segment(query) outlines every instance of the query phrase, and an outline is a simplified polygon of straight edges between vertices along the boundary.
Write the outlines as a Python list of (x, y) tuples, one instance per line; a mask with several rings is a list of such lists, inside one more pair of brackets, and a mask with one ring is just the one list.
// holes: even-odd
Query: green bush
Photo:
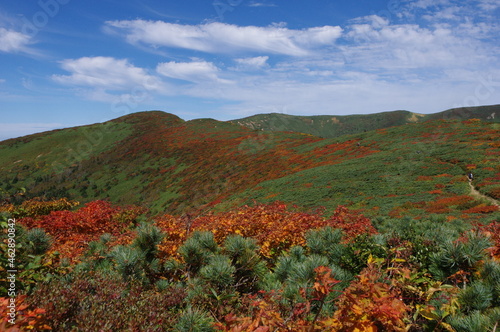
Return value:
[(211, 256), (219, 251), (219, 247), (215, 241), (213, 234), (210, 232), (194, 232), (184, 243), (179, 249), (178, 251), (184, 260), (187, 265), (187, 268), (192, 272), (196, 273), (203, 265), (207, 264)]
[(118, 246), (113, 249), (111, 254), (115, 262), (117, 271), (119, 272), (122, 277), (123, 281), (140, 280), (144, 280), (144, 272), (142, 268), (142, 264), (145, 258), (144, 254), (145, 253), (135, 248), (133, 248), (126, 246)]
[(35, 229), (28, 230), (24, 236), (24, 240), (26, 244), (25, 249), (26, 247), (26, 253), (32, 255), (42, 255), (46, 253), (50, 249), (52, 244), (52, 240), (51, 236), (46, 233), (43, 229), (37, 228), (33, 228)]
[(151, 262), (155, 258), (158, 251), (157, 247), (164, 237), (160, 229), (150, 224), (146, 223), (142, 223), (138, 228), (138, 233), (132, 245), (141, 250), (147, 262)]
[(440, 251), (432, 255), (431, 260), (430, 272), (438, 279), (443, 280), (461, 270), (467, 272), (472, 272), (476, 266), (477, 263), (486, 258), (486, 252), (485, 250), (491, 246), (490, 239), (480, 234), (473, 232), (469, 232), (465, 241), (457, 241), (453, 242), (449, 240), (441, 245)]
[(195, 308), (188, 307), (183, 313), (180, 317), (177, 323), (174, 327), (174, 330), (180, 332), (211, 332), (216, 330), (213, 327), (214, 322), (212, 318), (207, 314)]
[(199, 274), (205, 280), (218, 289), (223, 289), (232, 286), (234, 283), (234, 273), (236, 272), (236, 268), (232, 265), (230, 260), (227, 256), (221, 255), (213, 255), (210, 259), (207, 265), (204, 266), (200, 269)]

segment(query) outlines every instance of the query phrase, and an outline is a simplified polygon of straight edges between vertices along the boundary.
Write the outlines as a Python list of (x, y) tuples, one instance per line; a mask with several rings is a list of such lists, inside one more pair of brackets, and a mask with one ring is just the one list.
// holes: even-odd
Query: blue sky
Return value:
[(455, 107), (500, 104), (500, 0), (473, 0), (469, 1), (437, 0), (334, 1), (328, 0), (186, 0), (180, 1), (136, 0), (28, 0), (0, 2), (0, 140), (52, 129), (100, 122), (142, 110), (162, 110), (173, 113), (186, 120), (207, 117), (223, 120), (236, 119), (254, 114), (276, 112), (297, 115), (330, 114), (334, 115), (361, 114), (402, 109), (420, 113), (432, 113)]

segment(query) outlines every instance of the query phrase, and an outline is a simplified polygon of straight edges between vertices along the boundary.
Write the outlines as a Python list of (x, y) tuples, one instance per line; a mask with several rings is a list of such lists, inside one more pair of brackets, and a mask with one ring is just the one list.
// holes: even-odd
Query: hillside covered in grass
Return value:
[[(122, 205), (139, 204), (155, 213), (201, 213), (212, 210), (220, 211), (256, 201), (266, 203), (281, 201), (309, 209), (324, 207), (331, 212), (339, 205), (345, 205), (373, 216), (426, 215), (433, 212), (473, 218), (484, 217), (492, 218), (496, 215), (495, 200), (500, 199), (499, 138), (498, 123), (476, 119), (462, 120), (432, 120), (370, 131), (328, 139), (301, 133), (253, 130), (236, 124), (208, 119), (186, 121), (167, 113), (154, 111), (131, 114), (105, 123), (54, 131), (1, 142), (0, 176), (3, 199), (8, 200), (10, 195), (20, 188), (25, 188), (27, 197), (68, 198), (84, 203), (97, 199), (106, 199)], [(467, 172), (473, 172), (475, 178), (471, 189), (466, 177)], [(491, 199), (482, 199), (481, 194)]]
[[(433, 213), (445, 213), (449, 216), (479, 212), (494, 211), (494, 207), (489, 207), (491, 201), (472, 198), (471, 187), (465, 175), (471, 171), (475, 177), (471, 184), (486, 196), (499, 200), (499, 187), (500, 135), (498, 123), (486, 123), (475, 119), (463, 121), (444, 120), (430, 121), (420, 124), (412, 124), (347, 136), (331, 140), (325, 140), (301, 146), (297, 151), (303, 154), (315, 154), (318, 159), (330, 156), (332, 161), (337, 157), (335, 162), (312, 168), (273, 180), (263, 182), (253, 188), (235, 196), (240, 203), (248, 203), (254, 200), (261, 202), (268, 202), (278, 199), (298, 205), (312, 207), (320, 205), (332, 209), (339, 204), (362, 210), (372, 216), (383, 215), (398, 216), (411, 215), (415, 216)], [(362, 156), (355, 154), (364, 149), (372, 152)]]
[(456, 108), (432, 114), (420, 114), (407, 111), (394, 111), (371, 114), (359, 115), (329, 116), (330, 115), (307, 116), (295, 116), (281, 113), (261, 114), (231, 121), (232, 123), (236, 123), (253, 129), (257, 129), (269, 131), (288, 131), (306, 133), (321, 137), (332, 138), (350, 134), (354, 134), (368, 131), (413, 123), (420, 123), (431, 120), (464, 120), (475, 118), (490, 122), (500, 122), (500, 105), (487, 106)]

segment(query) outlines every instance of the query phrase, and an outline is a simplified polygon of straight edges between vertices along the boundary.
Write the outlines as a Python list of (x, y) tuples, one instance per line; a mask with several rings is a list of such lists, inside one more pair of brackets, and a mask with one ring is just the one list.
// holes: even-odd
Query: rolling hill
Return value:
[(326, 115), (310, 116), (296, 116), (278, 113), (264, 114), (260, 114), (232, 121), (230, 121), (253, 129), (277, 131), (289, 131), (306, 133), (320, 137), (331, 138), (349, 134), (353, 134), (361, 132), (414, 123), (421, 123), (430, 120), (438, 120), (442, 119), (447, 120), (466, 120), (472, 118), (477, 118), (485, 121), (494, 122), (500, 122), (500, 105), (489, 106), (456, 108), (433, 114), (420, 114), (407, 111), (395, 111), (361, 115), (333, 116)]
[[(222, 210), (255, 202), (269, 202), (277, 200), (295, 204), (304, 209), (314, 209), (323, 206), (331, 212), (340, 204), (362, 210), (369, 216), (421, 216), (433, 213), (472, 219), (499, 217), (491, 201), (472, 195), (465, 175), (469, 170), (475, 173), (474, 188), (480, 193), (496, 200), (500, 199), (500, 135), (498, 123), (476, 119), (459, 120), (454, 116), (435, 115), (425, 122), (414, 114), (402, 111), (364, 116), (334, 117), (353, 134), (330, 138), (321, 138), (326, 132), (316, 120), (329, 118), (320, 116), (311, 120), (310, 132), (315, 132), (317, 136), (302, 132), (308, 117), (293, 117), (273, 114), (254, 117), (267, 120), (270, 127), (281, 131), (256, 130), (239, 124), (243, 121), (224, 122), (208, 119), (185, 121), (171, 114), (158, 111), (131, 114), (105, 123), (53, 131), (0, 142), (0, 181), (3, 200), (9, 200), (11, 193), (22, 187), (27, 189), (26, 197), (67, 197), (83, 202), (105, 198), (119, 204), (132, 204), (146, 206), (152, 214), (169, 213), (180, 215), (187, 212), (199, 213), (212, 210)], [(495, 111), (498, 107), (477, 109), (475, 115), (482, 117)], [(462, 114), (456, 110), (444, 114)], [(288, 119), (282, 126), (279, 121)]]

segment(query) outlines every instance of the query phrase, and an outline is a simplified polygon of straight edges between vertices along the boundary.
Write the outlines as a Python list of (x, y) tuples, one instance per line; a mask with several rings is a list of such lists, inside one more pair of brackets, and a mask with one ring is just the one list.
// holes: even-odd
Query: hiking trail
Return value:
[(497, 200), (491, 197), (485, 195), (481, 193), (476, 189), (472, 183), (472, 181), (469, 181), (469, 185), (471, 190), (471, 196), (472, 196), (476, 198), (480, 198), (485, 199), (492, 203), (492, 204), (500, 207), (500, 202)]

